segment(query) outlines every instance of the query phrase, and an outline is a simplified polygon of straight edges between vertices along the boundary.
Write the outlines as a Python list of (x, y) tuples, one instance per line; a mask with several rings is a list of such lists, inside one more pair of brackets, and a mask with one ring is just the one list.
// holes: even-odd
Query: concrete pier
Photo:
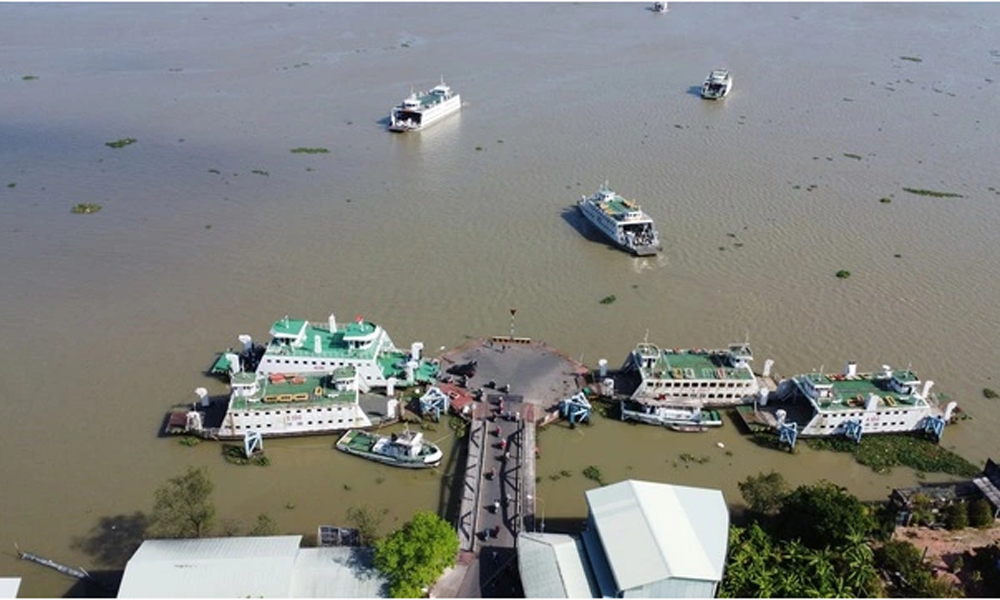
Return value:
[(524, 338), (497, 337), (475, 340), (440, 356), (442, 376), (447, 376), (449, 370), (474, 371), (471, 376), (462, 375), (469, 390), (481, 390), (480, 399), (473, 403), (459, 517), (456, 526), (460, 543), (459, 566), (434, 586), (437, 597), (472, 596), (475, 589), (481, 597), (509, 597), (518, 591), (500, 588), (516, 580), (516, 538), (523, 529), (536, 529), (535, 492), (536, 423), (561, 400), (581, 390), (589, 369), (544, 343)]

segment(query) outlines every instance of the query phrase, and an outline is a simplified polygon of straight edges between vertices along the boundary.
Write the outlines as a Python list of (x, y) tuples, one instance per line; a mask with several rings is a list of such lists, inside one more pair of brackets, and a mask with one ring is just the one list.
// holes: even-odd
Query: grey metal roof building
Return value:
[(262, 597), (388, 597), (388, 581), (370, 567), (370, 554), (365, 549), (349, 547), (323, 548), (300, 548), (301, 536), (269, 536), (145, 541), (127, 563), (118, 594), (119, 598), (188, 597), (217, 598)]
[(519, 568), (526, 597), (714, 597), (722, 578), (728, 546), (729, 513), (721, 491), (701, 488), (629, 480), (620, 483), (591, 490), (586, 493), (589, 510), (587, 529), (580, 538), (566, 535), (523, 533), (518, 538)]
[(598, 588), (587, 564), (582, 539), (570, 535), (562, 534), (528, 533), (519, 534), (517, 542), (519, 572), (521, 573), (522, 585), (526, 597), (547, 598), (591, 598), (596, 596)]
[(592, 557), (599, 549), (589, 540), (597, 538), (611, 578), (605, 573), (599, 560), (592, 559), (604, 596), (619, 597), (713, 597), (722, 578), (728, 546), (729, 512), (720, 490), (630, 480), (591, 490), (586, 493), (589, 508), (587, 551)]
[(16, 598), (21, 581), (21, 578), (7, 577), (0, 577), (0, 598)]

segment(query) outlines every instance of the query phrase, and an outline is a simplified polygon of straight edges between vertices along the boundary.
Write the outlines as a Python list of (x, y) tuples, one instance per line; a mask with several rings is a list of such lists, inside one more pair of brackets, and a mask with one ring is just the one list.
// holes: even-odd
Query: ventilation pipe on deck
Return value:
[(390, 377), (387, 379), (386, 390), (386, 396), (392, 397), (394, 395), (395, 387), (397, 380), (395, 377)]
[(868, 398), (865, 410), (868, 411), (873, 411), (877, 410), (879, 399), (880, 401), (880, 396), (876, 394), (870, 393)]
[(604, 395), (610, 397), (614, 396), (615, 390), (615, 384), (614, 379), (610, 378), (603, 379)]
[(857, 374), (857, 366), (855, 361), (849, 361), (846, 365), (844, 375), (849, 378), (854, 378)]
[(198, 397), (200, 406), (205, 407), (209, 406), (208, 392), (206, 388), (202, 387), (197, 387), (194, 391)]
[(411, 382), (415, 381), (415, 372), (419, 364), (416, 360), (411, 360), (406, 363), (406, 371), (407, 381)]
[(763, 407), (763, 406), (767, 406), (768, 398), (770, 390), (766, 388), (762, 388), (759, 394), (759, 405)]
[(943, 417), (946, 423), (952, 418), (953, 414), (957, 407), (957, 402), (952, 401), (947, 404)]
[(414, 361), (419, 361), (421, 358), (421, 352), (423, 348), (423, 342), (413, 342), (411, 345), (411, 359)]
[(923, 388), (920, 393), (920, 397), (926, 400), (928, 397), (929, 392), (931, 388), (934, 384), (933, 380), (924, 381)]
[(335, 333), (337, 329), (336, 324), (336, 320), (334, 314), (331, 313), (328, 320), (330, 332)]
[(892, 371), (889, 365), (882, 365), (883, 372), (882, 375), (887, 378), (892, 376)]
[(771, 369), (774, 363), (773, 359), (767, 359), (764, 364), (763, 372), (762, 373), (763, 377), (770, 377)]
[(598, 361), (599, 371), (599, 377), (604, 378), (607, 376), (607, 367), (608, 361), (602, 358)]
[(252, 337), (247, 334), (240, 334), (237, 339), (242, 343), (244, 352), (250, 350), (252, 346)]
[(780, 409), (775, 412), (775, 416), (777, 421), (777, 425), (779, 428), (784, 424), (786, 419), (787, 413), (784, 409)]
[(322, 353), (322, 337), (317, 333), (314, 337), (314, 351), (317, 355)]

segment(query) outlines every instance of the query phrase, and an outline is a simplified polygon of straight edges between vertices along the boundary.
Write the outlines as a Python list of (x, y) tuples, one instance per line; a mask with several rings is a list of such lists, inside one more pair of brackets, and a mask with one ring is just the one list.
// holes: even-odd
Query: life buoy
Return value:
[(323, 389), (321, 386), (317, 386), (314, 391), (314, 395), (317, 396), (322, 396), (323, 394)]

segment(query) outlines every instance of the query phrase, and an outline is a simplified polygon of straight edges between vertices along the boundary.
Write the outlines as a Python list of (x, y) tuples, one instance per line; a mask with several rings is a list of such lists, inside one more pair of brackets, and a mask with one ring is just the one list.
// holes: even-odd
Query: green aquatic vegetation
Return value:
[(839, 270), (836, 274), (837, 279), (838, 278), (845, 279), (850, 277), (851, 276), (851, 272), (847, 270)]
[(922, 62), (922, 59), (918, 57), (910, 56), (900, 56), (899, 58), (902, 60), (919, 63)]
[(214, 174), (221, 174), (221, 173), (218, 169), (212, 168), (207, 170), (209, 171), (207, 172)]
[(258, 466), (270, 466), (270, 459), (261, 452), (255, 453), (249, 458), (246, 457), (242, 446), (230, 444), (225, 444), (223, 447), (223, 456), (226, 461), (232, 464), (241, 465), (247, 465), (252, 464)]
[(184, 446), (191, 447), (198, 445), (202, 441), (198, 438), (193, 436), (184, 436), (179, 440), (179, 444)]
[(118, 149), (136, 143), (138, 139), (132, 138), (123, 138), (110, 142), (106, 142), (105, 145), (111, 148)]
[(604, 305), (608, 305), (615, 302), (616, 301), (616, 296), (614, 294), (606, 296), (600, 300), (600, 304)]
[(264, 176), (269, 176), (268, 172), (261, 169), (255, 169), (251, 171), (253, 172), (251, 173), (256, 174)]
[(879, 199), (879, 202), (885, 204), (891, 203), (891, 198), (887, 197), (883, 197)]
[(72, 207), (71, 212), (74, 214), (92, 214), (97, 212), (101, 210), (102, 206), (98, 204), (90, 203), (81, 203)]
[(903, 190), (909, 193), (917, 195), (939, 198), (961, 198), (965, 196), (957, 193), (947, 192), (942, 192), (924, 189), (903, 187)]
[(602, 479), (602, 475), (600, 471), (596, 466), (590, 465), (583, 469), (582, 474), (588, 479), (592, 480), (596, 482), (601, 486), (606, 485)]
[(857, 160), (862, 160), (862, 156), (858, 155), (859, 154), (847, 153), (843, 153), (844, 158), (845, 157), (850, 158)]
[(30, 81), (39, 79), (39, 77), (35, 75), (29, 75), (31, 74), (27, 75), (24, 75), (22, 78), (23, 81)]
[(888, 473), (892, 467), (905, 466), (924, 473), (943, 473), (966, 477), (972, 477), (979, 473), (981, 469), (957, 454), (923, 437), (912, 435), (879, 434), (866, 436), (858, 443), (839, 437), (805, 439), (806, 443), (812, 449), (852, 453), (858, 463), (866, 466), (879, 473)]
[(996, 391), (990, 388), (985, 388), (981, 391), (985, 399), (995, 399), (1000, 397)]
[(329, 150), (327, 148), (319, 147), (300, 147), (291, 149), (291, 153), (302, 154), (322, 154), (329, 153)]
[(15, 182), (11, 182), (7, 184), (7, 187), (12, 189), (16, 187), (16, 183)]

